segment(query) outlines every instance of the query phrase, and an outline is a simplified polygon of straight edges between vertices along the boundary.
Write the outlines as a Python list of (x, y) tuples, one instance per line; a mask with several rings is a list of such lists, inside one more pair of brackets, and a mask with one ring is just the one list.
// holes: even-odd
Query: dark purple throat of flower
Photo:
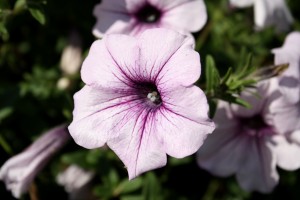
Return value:
[(272, 128), (267, 124), (265, 122), (261, 114), (258, 114), (251, 117), (240, 117), (239, 120), (244, 133), (245, 132), (252, 136), (262, 136), (266, 135), (273, 134)]
[(156, 8), (153, 6), (149, 4), (146, 4), (140, 8), (135, 14), (135, 16), (140, 22), (147, 23), (154, 23), (158, 21), (160, 19), (161, 15), (161, 11)]
[(155, 106), (159, 106), (162, 102), (162, 100), (159, 92), (155, 84), (146, 82), (144, 83), (138, 83), (136, 87), (138, 95), (143, 99), (146, 99), (146, 102), (151, 105)]

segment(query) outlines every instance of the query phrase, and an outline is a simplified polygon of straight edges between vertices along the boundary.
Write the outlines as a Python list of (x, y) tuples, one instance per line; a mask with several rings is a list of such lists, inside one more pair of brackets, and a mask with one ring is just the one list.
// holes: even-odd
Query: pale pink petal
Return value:
[(290, 103), (286, 101), (286, 98), (282, 97), (277, 99), (270, 105), (270, 107), (272, 114), (273, 123), (276, 128), (278, 132), (278, 133), (283, 134), (289, 133), (295, 130), (300, 128), (300, 119), (299, 121), (300, 115), (300, 107), (299, 103), (295, 104), (290, 104)]
[(214, 132), (210, 135), (208, 137), (200, 148), (197, 153), (197, 159), (199, 166), (210, 171), (213, 174), (220, 176), (228, 176), (234, 174), (239, 168), (242, 157), (243, 159), (245, 148), (245, 144), (248, 138), (249, 137), (243, 137), (239, 131), (239, 123), (232, 114), (229, 104), (226, 102), (220, 101), (218, 104), (218, 108), (214, 118), (214, 120), (216, 123), (216, 128)]
[[(88, 85), (94, 85), (102, 87), (113, 88), (122, 88), (126, 85), (127, 75), (130, 74), (130, 69), (135, 69), (136, 62), (138, 58), (139, 54), (139, 48), (137, 47), (137, 43), (135, 39), (129, 36), (113, 35), (103, 39), (104, 40), (98, 40), (94, 42), (87, 57), (84, 62), (81, 71), (81, 76), (83, 81)], [(110, 44), (107, 40), (115, 40), (119, 42), (116, 47), (117, 48), (109, 49), (105, 46)], [(115, 54), (120, 52), (120, 50), (125, 50), (120, 54)], [(125, 64), (121, 66), (119, 64)], [(113, 37), (110, 39), (108, 38)]]
[(281, 92), (285, 95), (287, 101), (293, 104), (297, 103), (300, 99), (300, 43), (300, 32), (291, 32), (286, 38), (283, 46), (280, 48), (273, 49), (272, 51), (275, 55), (275, 63), (276, 65), (285, 64), (289, 64), (289, 66), (287, 70), (280, 76), (280, 83), (279, 81), (280, 88), (279, 88)]
[(169, 27), (175, 30), (185, 30), (190, 32), (194, 32), (198, 31), (204, 26), (207, 21), (207, 14), (206, 7), (203, 1), (201, 0), (196, 0), (192, 1), (190, 0), (173, 7), (172, 8), (165, 11), (163, 16), (160, 21), (163, 26)]
[(178, 87), (176, 90), (168, 92), (167, 96), (162, 96), (164, 104), (162, 108), (158, 111), (161, 115), (157, 115), (157, 123), (160, 131), (159, 136), (162, 140), (164, 148), (169, 155), (177, 158), (181, 158), (196, 152), (202, 144), (208, 133), (211, 133), (214, 129), (214, 124), (208, 117), (208, 106), (205, 94), (196, 86), (192, 86), (188, 88)]
[(137, 109), (135, 114), (124, 116), (122, 121), (116, 125), (116, 126), (120, 133), (118, 137), (111, 139), (107, 142), (108, 146), (114, 151), (123, 162), (128, 171), (129, 179), (132, 179), (144, 172), (157, 168), (161, 167), (165, 165), (167, 161), (165, 151), (161, 142), (156, 135), (163, 130), (158, 129), (156, 125), (157, 124), (156, 117), (159, 113), (157, 113), (148, 109)]
[(287, 170), (295, 170), (299, 168), (300, 168), (300, 159), (296, 159), (299, 157), (300, 153), (300, 146), (289, 138), (289, 135), (277, 135), (273, 137), (272, 137), (271, 141), (273, 145), (271, 146), (273, 150), (275, 153), (277, 160), (277, 165), (281, 168)]
[(255, 0), (254, 6), (255, 18), (255, 23), (258, 29), (261, 29), (265, 27), (273, 25), (275, 26), (277, 31), (287, 31), (291, 23), (293, 23), (293, 18), (286, 4), (285, 5), (285, 0)]
[(248, 150), (247, 147), (247, 141), (253, 138), (249, 138), (249, 136), (245, 135), (244, 136), (234, 131), (239, 127), (235, 127), (235, 130), (218, 129), (209, 136), (208, 137), (204, 144), (199, 150), (197, 154), (197, 159), (199, 166), (200, 166), (215, 175), (224, 177), (232, 175), (236, 173), (240, 168), (240, 166)]
[[(190, 48), (194, 45), (189, 37), (182, 35), (170, 30), (162, 29), (151, 29), (141, 35), (139, 39), (139, 43), (141, 56), (140, 67), (139, 71), (144, 77), (148, 76), (153, 81), (158, 83), (160, 88), (164, 83), (166, 87), (177, 87), (178, 85), (182, 85), (187, 86), (192, 84), (199, 78), (201, 69), (200, 66), (199, 54)], [(164, 37), (160, 37), (163, 33)], [(165, 52), (163, 54), (160, 52)]]
[(136, 12), (138, 10), (147, 3), (147, 0), (109, 0), (112, 1), (125, 1), (126, 3), (126, 7), (129, 12), (132, 13)]
[(165, 1), (159, 0), (148, 0), (149, 3), (162, 10), (165, 11), (169, 10), (174, 9), (181, 6), (186, 4), (189, 3), (197, 1), (199, 1), (203, 2), (203, 0), (163, 0)]
[(276, 170), (276, 158), (270, 147), (264, 139), (252, 137), (253, 139), (248, 140), (248, 143), (246, 147), (246, 151), (244, 151), (244, 157), (243, 162), (240, 163), (240, 168), (236, 176), (239, 183), (244, 190), (249, 191), (258, 191), (262, 193), (268, 193), (272, 191), (277, 184), (279, 179), (278, 174)]
[(240, 8), (248, 7), (254, 4), (254, 0), (230, 0), (230, 4), (233, 6)]
[(96, 37), (101, 38), (104, 34), (113, 33), (124, 33), (128, 32), (129, 24), (131, 17), (126, 8), (126, 4), (124, 0), (102, 0), (102, 2), (97, 5), (94, 9), (93, 13), (97, 20), (96, 24), (93, 29), (93, 33)]
[(257, 84), (257, 89), (250, 89), (244, 90), (240, 97), (251, 105), (251, 108), (246, 108), (242, 106), (234, 104), (233, 103), (232, 108), (235, 114), (240, 117), (251, 117), (258, 114), (263, 114), (263, 112), (265, 108), (266, 100), (266, 96), (270, 95), (272, 93), (269, 91), (270, 87), (270, 81), (262, 81)]
[(119, 122), (126, 113), (130, 111), (131, 108), (138, 107), (139, 104), (137, 96), (128, 94), (126, 90), (110, 89), (101, 88), (86, 86), (74, 95), (75, 107), (73, 113), (73, 120), (69, 127), (70, 132), (72, 136), (76, 143), (86, 148), (95, 148), (103, 146), (109, 138), (118, 137), (119, 133), (118, 129), (115, 129), (115, 123)]

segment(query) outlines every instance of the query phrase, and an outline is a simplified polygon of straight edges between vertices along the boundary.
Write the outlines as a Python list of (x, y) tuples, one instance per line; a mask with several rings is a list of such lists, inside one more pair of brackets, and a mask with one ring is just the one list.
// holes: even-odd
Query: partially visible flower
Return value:
[(132, 35), (140, 35), (144, 30), (152, 28), (159, 28), (157, 27), (173, 29), (179, 32), (195, 32), (200, 30), (205, 24), (207, 20), (207, 16), (206, 7), (203, 0), (169, 0), (165, 1), (157, 0), (102, 0), (102, 2), (95, 7), (94, 14), (98, 20), (93, 30), (93, 34), (97, 37), (103, 37), (104, 34), (116, 33), (120, 33)]
[(260, 30), (266, 27), (273, 26), (275, 27), (278, 32), (285, 31), (287, 31), (294, 20), (285, 2), (285, 0), (230, 0), (230, 5), (242, 8), (254, 5), (254, 16), (255, 24), (257, 29)]
[(146, 171), (164, 166), (167, 161), (166, 154), (177, 158), (181, 158), (195, 153), (202, 144), (207, 135), (214, 130), (214, 124), (208, 117), (208, 106), (206, 97), (201, 89), (193, 85), (200, 78), (201, 68), (199, 54), (192, 47), (192, 40), (174, 31), (165, 29), (151, 29), (145, 31), (137, 38), (125, 35), (111, 34), (98, 41), (94, 42), (86, 59), (83, 64), (81, 72), (82, 79), (86, 85), (74, 95), (75, 105), (73, 113), (73, 120), (69, 127), (69, 131), (76, 143), (86, 148), (97, 148), (106, 144), (116, 153), (126, 166), (131, 179)]
[(274, 111), (275, 107), (271, 106), (279, 99), (281, 94), (278, 90), (278, 81), (276, 77), (268, 80), (258, 83), (257, 93), (260, 97), (255, 96), (250, 93), (243, 93), (242, 97), (252, 105), (252, 109), (248, 109), (238, 106), (229, 104), (224, 102), (220, 102), (214, 119), (216, 123), (217, 127), (214, 133), (209, 136), (204, 144), (199, 150), (197, 154), (198, 164), (203, 168), (218, 176), (224, 176), (236, 175), (237, 180), (242, 188), (248, 191), (259, 191), (263, 193), (271, 192), (278, 182), (279, 176), (276, 169), (276, 165), (288, 170), (294, 170), (300, 167), (300, 158), (296, 158), (300, 153), (300, 147), (290, 139), (300, 137), (294, 127), (294, 131), (290, 131), (290, 127), (286, 126), (287, 120), (294, 117), (292, 112), (286, 120), (274, 122)]
[(72, 200), (78, 200), (85, 199), (85, 200), (89, 199), (89, 189), (88, 185), (94, 177), (95, 175), (96, 174), (92, 171), (87, 171), (76, 165), (70, 165), (66, 170), (58, 174), (57, 179), (58, 184), (59, 184), (65, 187), (65, 191), (69, 193), (69, 199)]
[(66, 125), (61, 125), (46, 132), (31, 145), (21, 153), (11, 158), (1, 167), (0, 172), (0, 180), (4, 181), (6, 185), (7, 190), (11, 190), (12, 193), (15, 198), (20, 198), (21, 195), (27, 191), (30, 185), (35, 177), (43, 167), (47, 164), (49, 159), (63, 146), (70, 137), (69, 133), (67, 129)]
[(291, 32), (286, 38), (283, 46), (279, 48), (273, 49), (272, 51), (275, 55), (275, 64), (279, 65), (280, 64), (285, 64), (283, 63), (289, 64), (289, 65), (288, 69), (284, 72), (280, 78), (280, 82), (279, 83), (281, 92), (285, 95), (287, 101), (292, 104), (300, 103), (300, 47), (300, 32)]

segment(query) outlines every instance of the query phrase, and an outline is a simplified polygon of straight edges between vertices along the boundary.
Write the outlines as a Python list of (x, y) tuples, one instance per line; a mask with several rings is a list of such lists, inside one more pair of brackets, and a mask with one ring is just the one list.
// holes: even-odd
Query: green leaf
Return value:
[(242, 99), (239, 97), (233, 95), (229, 93), (223, 95), (219, 98), (226, 101), (232, 103), (240, 105), (249, 109), (252, 107), (251, 104), (250, 104), (246, 101)]
[(228, 82), (230, 82), (232, 75), (232, 68), (230, 67), (227, 71), (225, 75), (224, 76), (223, 78), (222, 76), (221, 84), (228, 84)]
[(0, 110), (0, 124), (2, 120), (6, 118), (10, 115), (12, 114), (13, 110), (11, 107), (7, 107)]
[(44, 25), (46, 22), (46, 18), (42, 8), (38, 6), (33, 6), (35, 7), (30, 7), (29, 10), (31, 14), (40, 24)]
[(14, 12), (17, 13), (25, 9), (26, 9), (26, 0), (17, 0), (14, 5)]
[(158, 200), (162, 199), (162, 197), (160, 189), (161, 188), (159, 180), (157, 178), (153, 172), (149, 172), (145, 175), (143, 191), (143, 195), (145, 198), (145, 200)]
[(132, 181), (126, 180), (122, 181), (119, 185), (115, 190), (114, 192), (114, 196), (119, 196), (121, 194), (126, 194), (137, 190), (141, 188), (143, 182), (141, 177), (138, 177), (138, 178), (131, 180)]
[(129, 195), (131, 196), (127, 195), (126, 196), (122, 196), (121, 199), (122, 200), (145, 200), (142, 196), (134, 195)]
[(205, 65), (206, 73), (206, 90), (207, 92), (211, 92), (213, 93), (216, 88), (220, 85), (220, 76), (215, 64), (213, 57), (209, 55), (207, 55), (206, 58), (206, 67)]
[(7, 41), (9, 38), (9, 34), (5, 26), (4, 22), (0, 22), (0, 35), (4, 41)]

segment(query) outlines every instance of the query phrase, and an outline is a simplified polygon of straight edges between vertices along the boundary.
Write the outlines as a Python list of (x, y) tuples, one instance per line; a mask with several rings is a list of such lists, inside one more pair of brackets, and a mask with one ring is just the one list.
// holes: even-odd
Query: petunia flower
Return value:
[[(218, 176), (226, 177), (231, 175), (235, 175), (240, 186), (247, 191), (258, 191), (264, 193), (271, 192), (273, 188), (277, 185), (279, 178), (276, 168), (276, 166), (289, 170), (294, 170), (300, 167), (300, 161), (296, 155), (300, 153), (300, 148), (296, 142), (300, 139), (298, 130), (291, 131), (285, 126), (286, 120), (274, 122), (273, 104), (279, 99), (281, 94), (278, 89), (278, 81), (276, 77), (271, 79), (258, 83), (257, 89), (258, 97), (250, 93), (243, 93), (242, 97), (252, 105), (252, 109), (248, 109), (238, 106), (230, 104), (220, 101), (214, 120), (217, 126), (216, 130), (209, 136), (204, 144), (197, 153), (197, 159), (199, 166)], [(288, 119), (295, 117), (291, 113)]]
[(73, 120), (69, 127), (70, 133), (77, 144), (90, 149), (97, 148), (106, 144), (116, 153), (126, 166), (130, 180), (144, 172), (166, 165), (167, 159), (166, 154), (177, 158), (181, 158), (195, 153), (202, 144), (207, 135), (214, 130), (214, 124), (208, 117), (208, 106), (206, 97), (202, 90), (193, 84), (199, 79), (201, 68), (199, 54), (193, 50), (190, 38), (173, 31), (165, 29), (150, 29), (141, 34), (138, 38), (124, 35), (113, 34), (106, 36), (101, 40), (94, 42), (87, 57), (82, 66), (81, 75), (82, 79), (86, 85), (74, 95), (75, 105), (73, 113)]
[(206, 7), (203, 0), (144, 0), (102, 0), (95, 8), (93, 13), (97, 19), (97, 23), (93, 29), (93, 34), (97, 37), (101, 38), (104, 34), (117, 33), (121, 33), (131, 35), (138, 35), (147, 29), (160, 27), (165, 28), (173, 29), (179, 32), (195, 32), (200, 30), (205, 24), (207, 20), (207, 16)]
[(57, 179), (58, 184), (64, 186), (66, 192), (68, 192), (70, 200), (76, 200), (85, 199), (85, 200), (89, 199), (90, 193), (89, 183), (91, 182), (95, 175), (96, 174), (92, 171), (87, 171), (76, 165), (70, 165), (70, 166), (63, 171), (63, 172), (59, 173), (56, 179)]
[(14, 156), (4, 163), (0, 170), (0, 180), (4, 181), (6, 185), (7, 190), (11, 190), (12, 193), (15, 198), (20, 198), (21, 195), (27, 191), (32, 182), (35, 177), (43, 167), (47, 164), (49, 159), (63, 146), (70, 137), (66, 125), (61, 125), (46, 132), (31, 145), (26, 149), (18, 155)]
[(237, 7), (242, 8), (254, 5), (254, 19), (256, 27), (259, 30), (270, 26), (274, 26), (278, 32), (285, 31), (287, 31), (294, 20), (285, 2), (285, 0), (230, 0), (230, 4), (233, 6)]
[(280, 78), (280, 84), (279, 82), (281, 92), (287, 97), (286, 99), (289, 103), (294, 104), (299, 102), (300, 100), (300, 32), (291, 32), (286, 38), (284, 44), (281, 48), (277, 48), (272, 50), (275, 56), (275, 63), (276, 65), (285, 64), (289, 64), (289, 65), (288, 69), (284, 72)]

